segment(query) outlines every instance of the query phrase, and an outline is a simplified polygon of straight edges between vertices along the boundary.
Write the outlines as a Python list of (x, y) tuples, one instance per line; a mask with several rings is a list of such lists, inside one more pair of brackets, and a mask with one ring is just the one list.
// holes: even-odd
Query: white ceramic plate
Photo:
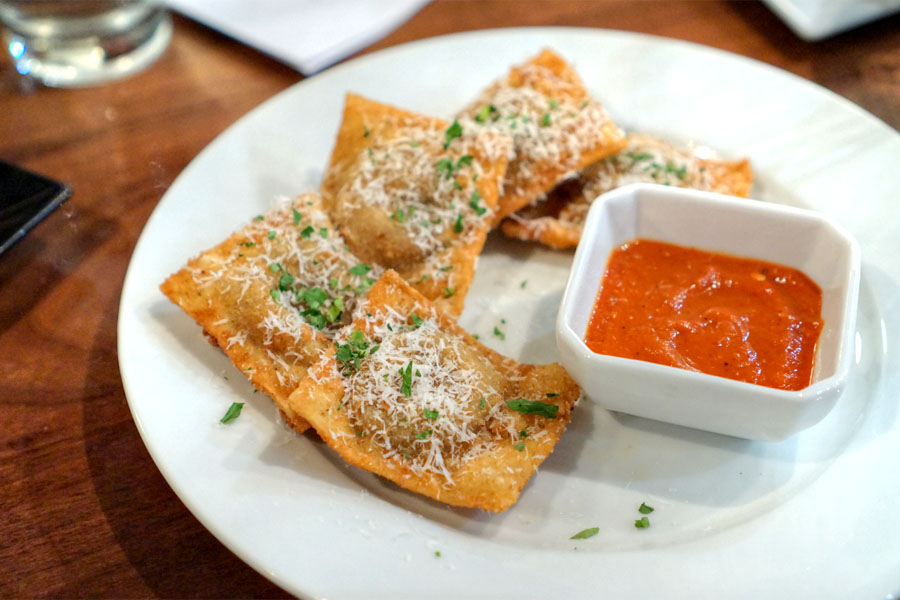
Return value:
[[(137, 426), (153, 458), (177, 494), (207, 528), (246, 562), (287, 590), (307, 598), (708, 598), (883, 598), (900, 593), (900, 425), (896, 411), (900, 381), (900, 222), (898, 218), (900, 135), (854, 105), (806, 81), (754, 61), (685, 43), (619, 32), (541, 28), (477, 32), (421, 41), (360, 58), (296, 85), (248, 114), (205, 149), (181, 174), (155, 210), (138, 243), (125, 282), (119, 317), (119, 357), (123, 382)], [(313, 435), (296, 436), (279, 423), (273, 403), (252, 389), (221, 353), (207, 343), (194, 323), (163, 297), (156, 286), (191, 256), (213, 245), (282, 196), (317, 187), (339, 122), (343, 94), (348, 90), (423, 113), (448, 117), (497, 76), (547, 45), (572, 60), (590, 89), (625, 127), (714, 146), (729, 156), (750, 156), (757, 174), (755, 197), (820, 210), (837, 217), (861, 242), (863, 261), (855, 367), (844, 396), (825, 421), (780, 444), (752, 442), (616, 414), (581, 402), (566, 434), (513, 508), (499, 515), (450, 508), (420, 497), (345, 464)], [(495, 233), (483, 253), (461, 323), (495, 349), (526, 362), (555, 360), (554, 321), (572, 255), (505, 240)], [(242, 417), (227, 427), (217, 422), (232, 401), (247, 402)], [(654, 506), (649, 530), (634, 528), (641, 502)], [(570, 540), (574, 533), (596, 525), (600, 534), (585, 540)], [(490, 334), (495, 325), (507, 334), (504, 341)]]
[(900, 0), (763, 0), (798, 36), (808, 41), (816, 41), (892, 14), (900, 10)]

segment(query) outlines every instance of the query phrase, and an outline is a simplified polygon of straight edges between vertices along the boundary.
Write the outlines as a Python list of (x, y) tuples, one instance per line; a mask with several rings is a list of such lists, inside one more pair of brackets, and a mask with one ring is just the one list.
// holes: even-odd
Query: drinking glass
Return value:
[(171, 38), (172, 28), (170, 18), (160, 0), (0, 0), (0, 21), (4, 27), (3, 36), (4, 45), (18, 72), (53, 87), (76, 87), (93, 85), (129, 76), (148, 67), (164, 52)]

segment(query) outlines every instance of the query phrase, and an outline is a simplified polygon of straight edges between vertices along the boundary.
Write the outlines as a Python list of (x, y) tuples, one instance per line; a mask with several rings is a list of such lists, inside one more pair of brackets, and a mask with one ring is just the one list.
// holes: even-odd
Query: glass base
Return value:
[(115, 22), (104, 16), (110, 23), (95, 23), (99, 26), (91, 31), (70, 28), (71, 20), (63, 20), (59, 31), (52, 30), (43, 23), (31, 30), (25, 27), (12, 28), (8, 20), (3, 35), (6, 49), (20, 74), (32, 78), (49, 87), (85, 87), (123, 78), (144, 70), (159, 58), (170, 43), (172, 32), (171, 18), (163, 8), (155, 7), (143, 14), (126, 29), (121, 31), (109, 26)]

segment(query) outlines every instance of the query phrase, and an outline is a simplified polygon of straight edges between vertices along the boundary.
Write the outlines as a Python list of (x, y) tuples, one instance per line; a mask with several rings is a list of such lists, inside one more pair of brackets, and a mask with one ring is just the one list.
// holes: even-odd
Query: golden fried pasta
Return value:
[(261, 215), (217, 246), (200, 254), (160, 286), (164, 294), (193, 318), (251, 382), (274, 400), (286, 421), (301, 433), (309, 425), (290, 408), (288, 398), (342, 326), (348, 322), (352, 309), (380, 273), (379, 269), (361, 263), (345, 249), (345, 244), (323, 211), (317, 193), (306, 193), (266, 215)]
[(484, 244), (497, 201), (499, 186), (506, 169), (512, 139), (501, 133), (447, 122), (391, 107), (353, 94), (348, 94), (339, 131), (321, 189), (325, 207), (345, 238), (351, 250), (364, 261), (395, 270), (410, 284), (449, 313), (457, 315), (462, 312), (465, 297), (474, 275), (475, 262)]
[(498, 207), (493, 222), (494, 227), (505, 217), (539, 199), (561, 181), (574, 175), (590, 164), (620, 151), (625, 145), (625, 134), (616, 126), (600, 103), (592, 99), (572, 66), (551, 50), (546, 49), (522, 65), (513, 67), (507, 75), (491, 85), (459, 115), (460, 122), (510, 134), (514, 141), (513, 155), (504, 179)]
[(387, 271), (373, 286), (366, 300), (358, 305), (352, 322), (290, 397), (291, 409), (311, 423), (322, 439), (347, 462), (391, 480), (402, 487), (454, 506), (475, 507), (494, 512), (505, 510), (517, 500), (525, 484), (554, 447), (567, 424), (580, 390), (563, 368), (556, 364), (536, 366), (519, 364), (484, 347), (392, 271)]
[(528, 241), (537, 241), (550, 247), (561, 249), (574, 247), (578, 244), (587, 213), (592, 202), (601, 194), (623, 185), (638, 182), (656, 183), (748, 197), (752, 186), (753, 172), (747, 159), (731, 161), (704, 156), (694, 150), (677, 147), (662, 139), (640, 134), (629, 134), (627, 147), (620, 153), (591, 165), (576, 179), (564, 182), (553, 190), (546, 199), (524, 209), (504, 220), (501, 227), (506, 236)]

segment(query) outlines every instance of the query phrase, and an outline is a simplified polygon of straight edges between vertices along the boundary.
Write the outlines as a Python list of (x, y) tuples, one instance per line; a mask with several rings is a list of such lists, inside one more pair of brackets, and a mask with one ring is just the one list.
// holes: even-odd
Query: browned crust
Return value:
[[(336, 374), (334, 351), (329, 351), (312, 370), (314, 376), (304, 380), (290, 399), (293, 409), (313, 426), (325, 442), (349, 463), (382, 476), (407, 489), (454, 506), (477, 508), (493, 512), (503, 511), (515, 503), (525, 485), (540, 464), (553, 449), (564, 430), (581, 391), (562, 367), (556, 364), (535, 366), (519, 364), (490, 350), (469, 335), (449, 316), (438, 312), (437, 318), (443, 331), (457, 337), (493, 364), (507, 379), (506, 399), (526, 397), (542, 399), (559, 407), (557, 419), (549, 419), (535, 415), (516, 415), (522, 426), (534, 431), (542, 430), (548, 433), (539, 439), (524, 438), (525, 449), (520, 452), (509, 439), (501, 439), (493, 450), (466, 463), (452, 474), (454, 483), (450, 486), (441, 475), (418, 474), (409, 468), (399, 456), (388, 458), (366, 438), (357, 436), (346, 414), (340, 407), (344, 394), (344, 379)], [(388, 306), (401, 313), (429, 314), (431, 305), (427, 299), (403, 281), (395, 272), (387, 271), (370, 290), (368, 311), (377, 314)], [(356, 329), (366, 331), (365, 319), (355, 322)], [(560, 394), (550, 398), (546, 394)]]

